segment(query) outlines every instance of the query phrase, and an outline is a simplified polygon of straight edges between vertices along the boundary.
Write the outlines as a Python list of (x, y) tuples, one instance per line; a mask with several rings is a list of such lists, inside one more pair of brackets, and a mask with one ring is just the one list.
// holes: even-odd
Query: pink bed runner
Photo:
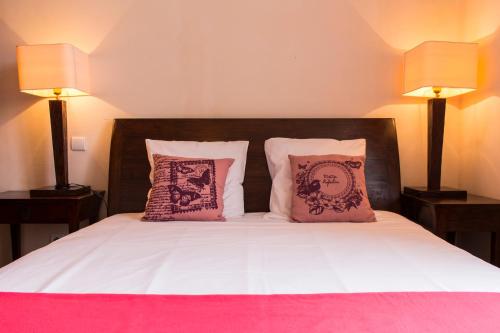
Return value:
[(500, 332), (500, 293), (447, 293), (411, 292), (407, 293), (374, 293), (287, 295), (216, 295), (194, 296), (158, 295), (67, 294), (15, 293), (0, 293), (0, 332), (93, 332), (297, 332)]

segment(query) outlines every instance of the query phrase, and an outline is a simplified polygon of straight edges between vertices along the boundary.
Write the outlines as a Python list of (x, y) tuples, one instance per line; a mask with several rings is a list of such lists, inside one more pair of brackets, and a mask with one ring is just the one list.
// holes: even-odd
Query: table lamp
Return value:
[(68, 158), (66, 102), (59, 97), (67, 97), (89, 95), (89, 69), (88, 56), (77, 48), (69, 44), (48, 44), (46, 45), (29, 45), (17, 47), (17, 60), (20, 91), (26, 93), (42, 97), (55, 97), (49, 103), (52, 140), (56, 185), (31, 190), (30, 195), (36, 197), (82, 195), (90, 192), (90, 186), (74, 185), (68, 183)]
[(404, 96), (424, 97), (428, 98), (428, 142), (427, 177), (427, 187), (405, 187), (404, 192), (410, 194), (421, 197), (452, 198), (467, 198), (467, 191), (441, 187), (441, 174), (443, 139), (445, 122), (446, 98), (468, 93), (476, 89), (477, 85), (478, 45), (474, 43), (448, 42), (437, 41), (426, 41), (404, 54)]

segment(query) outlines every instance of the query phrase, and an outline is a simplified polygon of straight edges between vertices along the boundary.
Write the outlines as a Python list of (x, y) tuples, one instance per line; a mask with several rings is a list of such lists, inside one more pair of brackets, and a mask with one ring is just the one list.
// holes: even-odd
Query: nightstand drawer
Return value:
[(500, 207), (496, 206), (485, 206), (483, 207), (478, 207), (475, 209), (464, 207), (459, 207), (456, 209), (450, 210), (452, 209), (435, 208), (439, 213), (441, 209), (444, 211), (448, 231), (466, 232), (471, 231), (477, 232), (484, 231), (496, 232), (500, 231), (500, 224), (499, 220), (500, 212)]
[(72, 205), (60, 203), (49, 202), (47, 203), (38, 203), (34, 204), (24, 203), (18, 203), (6, 205), (0, 205), (1, 214), (0, 215), (0, 223), (67, 223), (73, 209)]

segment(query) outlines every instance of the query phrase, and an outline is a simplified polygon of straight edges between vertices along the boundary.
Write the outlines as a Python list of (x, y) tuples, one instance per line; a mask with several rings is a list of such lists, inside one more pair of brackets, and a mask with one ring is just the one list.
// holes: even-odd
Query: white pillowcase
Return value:
[(191, 158), (208, 158), (212, 159), (229, 158), (235, 159), (229, 170), (226, 180), (223, 198), (224, 205), (223, 216), (227, 218), (232, 217), (240, 217), (244, 215), (244, 193), (242, 184), (244, 180), (247, 153), (249, 141), (207, 142), (185, 141), (167, 141), (146, 139), (146, 147), (151, 168), (150, 177), (151, 184), (153, 183), (154, 171), (154, 167), (153, 154), (157, 154), (180, 157)]
[(289, 155), (303, 156), (308, 155), (323, 155), (334, 154), (352, 156), (365, 156), (366, 152), (366, 139), (346, 140), (341, 141), (333, 139), (301, 139), (279, 138), (271, 138), (265, 141), (265, 152), (268, 166), (272, 181), (272, 187), (270, 201), (270, 213), (265, 216), (268, 218), (276, 218), (289, 219), (291, 212), (291, 204), (293, 192), (293, 185), (290, 162), (288, 156)]

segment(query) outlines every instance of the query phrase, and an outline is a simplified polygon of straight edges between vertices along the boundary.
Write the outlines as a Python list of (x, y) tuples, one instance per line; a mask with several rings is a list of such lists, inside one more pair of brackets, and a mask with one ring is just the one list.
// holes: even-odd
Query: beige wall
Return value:
[(462, 103), (462, 131), (459, 181), (461, 185), (469, 188), (472, 192), (490, 196), (500, 198), (500, 66), (499, 62), (500, 58), (500, 1), (492, 0), (468, 0), (466, 5), (468, 12), (465, 23), (467, 40), (480, 41), (480, 74), (478, 91), (464, 96)]
[[(460, 137), (458, 143), (460, 150), (458, 167), (459, 171), (459, 185), (473, 193), (492, 197), (500, 199), (500, 67), (498, 62), (500, 58), (500, 22), (499, 18), (500, 8), (500, 0), (467, 0), (464, 4), (464, 17), (463, 32), (465, 41), (474, 41), (480, 43), (479, 62), (479, 79), (477, 91), (463, 96), (460, 106)], [(461, 239), (461, 245), (484, 258), (488, 258), (489, 248), (489, 235), (485, 233), (477, 233)]]
[[(401, 98), (402, 52), (422, 41), (431, 39), (460, 40), (464, 38), (463, 28), (465, 0), (310, 0), (216, 0), (212, 1), (192, 0), (45, 0), (0, 0), (0, 157), (0, 190), (23, 189), (53, 183), (47, 101), (19, 93), (17, 89), (15, 44), (70, 42), (90, 54), (93, 96), (68, 99), (69, 135), (87, 136), (89, 147), (87, 152), (70, 152), (70, 181), (92, 185), (96, 188), (106, 188), (109, 144), (113, 117), (395, 117), (397, 121), (404, 184), (423, 184), (425, 175), (425, 137), (426, 101)], [(465, 161), (459, 150), (460, 136), (463, 124), (457, 101), (451, 100), (447, 120), (444, 172), (444, 183), (455, 187), (464, 176), (458, 165)], [(65, 229), (60, 226), (28, 227), (24, 229), (24, 252), (48, 242), (51, 233), (59, 233)], [(7, 227), (0, 228), (0, 264), (9, 260)], [(446, 8), (434, 16), (435, 8)]]

